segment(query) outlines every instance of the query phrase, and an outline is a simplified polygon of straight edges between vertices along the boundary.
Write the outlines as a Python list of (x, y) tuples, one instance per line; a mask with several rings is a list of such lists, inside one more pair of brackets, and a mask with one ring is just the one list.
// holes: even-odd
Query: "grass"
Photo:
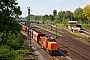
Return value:
[(82, 28), (87, 29), (85, 30), (90, 30), (90, 25), (83, 25), (82, 23)]
[(62, 24), (57, 24), (57, 25), (62, 27), (66, 29), (68, 29), (68, 25)]
[(38, 56), (34, 56), (35, 60), (38, 60)]

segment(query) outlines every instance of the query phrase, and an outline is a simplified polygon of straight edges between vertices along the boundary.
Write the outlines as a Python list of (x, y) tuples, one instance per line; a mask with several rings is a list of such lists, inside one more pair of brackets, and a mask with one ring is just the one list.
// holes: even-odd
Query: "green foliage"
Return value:
[(22, 12), (20, 11), (20, 7), (16, 5), (19, 4), (15, 1), (17, 0), (0, 0), (0, 10), (1, 8), (0, 13), (2, 14), (0, 14), (2, 18), (0, 20), (3, 19), (5, 19), (11, 16), (16, 16), (21, 15)]
[(58, 14), (57, 20), (59, 20), (57, 21), (61, 23), (65, 17), (65, 11), (60, 11)]
[(54, 17), (54, 16), (50, 14), (49, 16), (49, 20), (52, 22), (53, 22), (55, 18)]
[(8, 56), (10, 52), (10, 50), (9, 52), (10, 47), (5, 45), (4, 46), (0, 46), (0, 58), (1, 56), (4, 57), (8, 57)]
[[(17, 32), (17, 36), (16, 34), (12, 34), (10, 31), (7, 36), (8, 37), (3, 37), (7, 39), (5, 41), (4, 39), (0, 39), (0, 45), (1, 43), (0, 48), (0, 57), (2, 57), (13, 58), (13, 59), (17, 58), (17, 60), (22, 58), (23, 59), (23, 56), (28, 53), (28, 50), (25, 49), (28, 47), (26, 43), (23, 39), (20, 33)], [(5, 45), (3, 42), (3, 40), (7, 43)], [(1, 34), (0, 36), (2, 36)], [(22, 57), (20, 57), (21, 55)], [(4, 44), (1, 44), (2, 43)]]
[(20, 31), (20, 29), (15, 28), (20, 26), (18, 25), (17, 22), (16, 23), (14, 18), (19, 16), (20, 15), (21, 15), (20, 7), (16, 5), (19, 4), (15, 1), (17, 0), (0, 0), (0, 32), (8, 32), (10, 29), (11, 31), (15, 30), (13, 31), (18, 30)]
[(44, 15), (43, 17), (43, 21), (47, 23), (53, 22), (54, 18), (54, 16), (50, 15)]
[(12, 33), (16, 33), (14, 32), (17, 31), (19, 32), (21, 30), (21, 26), (14, 20), (10, 20), (4, 21), (4, 19), (1, 23), (0, 30), (1, 32), (5, 32), (12, 31)]
[(12, 49), (16, 50), (27, 47), (27, 45), (25, 45), (25, 42), (20, 34), (21, 33), (17, 33), (17, 35), (9, 33), (7, 38), (8, 40), (7, 41), (7, 45), (11, 47)]
[(77, 21), (82, 20), (82, 21), (86, 20), (86, 18), (83, 14), (83, 9), (79, 7), (80, 8), (75, 9), (74, 13), (74, 17)]
[(10, 47), (5, 45), (1, 46), (0, 47), (0, 57), (6, 58), (12, 60), (23, 60), (23, 56), (28, 54), (29, 52), (29, 51), (25, 49), (21, 50), (15, 50), (11, 49), (10, 51)]
[(89, 24), (82, 24), (82, 28), (89, 30), (90, 30), (90, 26), (87, 25)]
[(89, 21), (90, 19), (90, 3), (88, 6), (87, 4), (85, 8), (84, 6), (83, 13), (87, 18)]
[(40, 20), (40, 16), (34, 15), (30, 15), (30, 19), (33, 20)]
[[(20, 7), (16, 5), (19, 4), (15, 1), (17, 0), (0, 0), (0, 57), (6, 58), (10, 60), (23, 60), (23, 56), (28, 53), (28, 50), (26, 50), (27, 46), (26, 42), (24, 41), (20, 33), (21, 29), (21, 26), (16, 22), (15, 17), (19, 17), (19, 14), (20, 16), (22, 12), (20, 11)], [(3, 60), (5, 60), (4, 58)]]
[(49, 19), (49, 17), (46, 13), (43, 17), (43, 21), (47, 21), (45, 20)]
[(49, 22), (53, 22), (54, 18), (54, 15), (53, 17), (50, 13), (50, 15), (38, 16), (40, 15), (30, 15), (30, 19), (33, 20), (39, 20), (44, 21), (44, 22), (49, 20)]
[[(65, 14), (65, 19), (70, 18), (71, 18), (72, 12), (70, 11), (66, 11)], [(73, 17), (73, 16), (72, 15), (72, 17)]]
[(50, 20), (46, 20), (45, 23), (48, 24), (50, 23)]
[(54, 24), (58, 23), (58, 17), (55, 17), (54, 22), (53, 20)]
[(30, 52), (26, 50), (17, 50), (16, 53), (15, 57), (13, 57), (13, 60), (23, 60), (24, 55), (28, 54)]
[(67, 25), (69, 20), (71, 19), (69, 18), (68, 18), (64, 20), (63, 21), (62, 23), (66, 25)]

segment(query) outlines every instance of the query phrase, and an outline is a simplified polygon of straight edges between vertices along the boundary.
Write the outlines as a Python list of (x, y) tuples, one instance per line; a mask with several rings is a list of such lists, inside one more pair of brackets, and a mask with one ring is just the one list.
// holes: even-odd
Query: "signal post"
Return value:
[(27, 30), (27, 36), (28, 34), (27, 39), (29, 42), (30, 40), (30, 50), (31, 48), (31, 30), (30, 19), (30, 7), (27, 7), (28, 11), (27, 25), (28, 29)]

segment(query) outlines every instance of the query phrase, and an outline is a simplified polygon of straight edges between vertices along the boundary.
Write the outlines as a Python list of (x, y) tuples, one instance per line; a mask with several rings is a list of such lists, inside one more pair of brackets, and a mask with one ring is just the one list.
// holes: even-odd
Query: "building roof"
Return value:
[(78, 21), (68, 21), (68, 23), (76, 23)]

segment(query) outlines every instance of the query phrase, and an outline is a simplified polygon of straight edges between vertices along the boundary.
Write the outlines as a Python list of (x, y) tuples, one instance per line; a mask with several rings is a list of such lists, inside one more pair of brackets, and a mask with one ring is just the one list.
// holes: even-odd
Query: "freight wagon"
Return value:
[(27, 25), (26, 27), (25, 24), (17, 22), (23, 27), (21, 27), (24, 32), (25, 30), (25, 33), (28, 29)]

